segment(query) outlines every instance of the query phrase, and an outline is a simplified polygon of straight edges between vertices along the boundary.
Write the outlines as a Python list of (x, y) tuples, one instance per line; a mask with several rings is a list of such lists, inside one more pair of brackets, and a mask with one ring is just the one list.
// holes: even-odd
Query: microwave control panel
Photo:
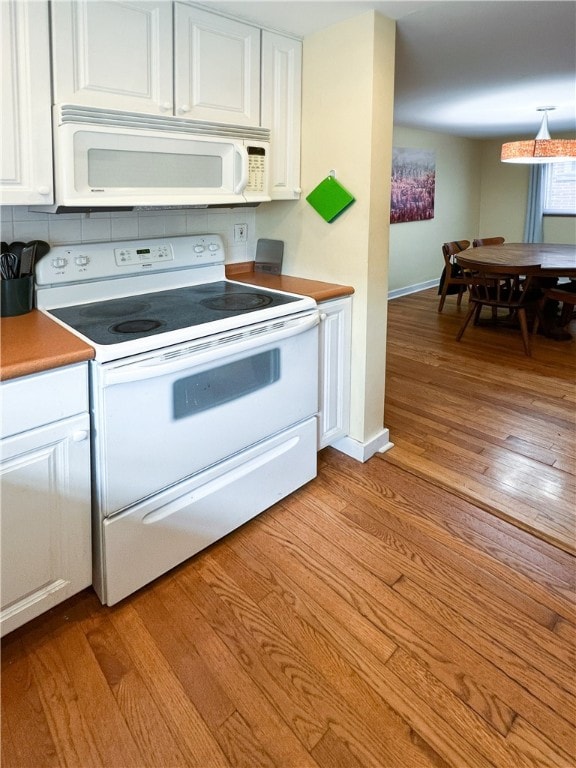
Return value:
[(266, 151), (263, 147), (247, 146), (248, 158), (248, 180), (245, 192), (265, 192), (265, 186)]

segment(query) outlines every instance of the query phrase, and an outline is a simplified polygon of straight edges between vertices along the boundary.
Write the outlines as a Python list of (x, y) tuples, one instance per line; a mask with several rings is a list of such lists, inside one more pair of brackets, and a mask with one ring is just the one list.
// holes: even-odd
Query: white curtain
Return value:
[(546, 164), (535, 164), (530, 167), (529, 183), (524, 234), (524, 242), (529, 243), (539, 243), (543, 241), (543, 214), (547, 166)]

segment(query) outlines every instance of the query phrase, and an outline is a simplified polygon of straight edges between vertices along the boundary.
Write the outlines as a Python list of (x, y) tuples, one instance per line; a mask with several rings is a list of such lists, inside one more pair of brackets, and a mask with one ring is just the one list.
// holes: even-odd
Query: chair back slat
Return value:
[(449, 258), (469, 248), (470, 246), (470, 241), (466, 240), (460, 241), (453, 241), (447, 242), (442, 245), (442, 252), (444, 256), (445, 261), (447, 257)]
[(478, 238), (473, 240), (473, 247), (497, 245), (503, 244), (505, 242), (505, 238), (500, 236), (484, 238)]

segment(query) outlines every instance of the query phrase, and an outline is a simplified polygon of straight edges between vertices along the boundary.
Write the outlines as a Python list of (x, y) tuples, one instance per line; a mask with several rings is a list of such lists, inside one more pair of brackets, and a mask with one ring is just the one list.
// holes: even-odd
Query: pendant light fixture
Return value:
[(509, 142), (502, 145), (501, 162), (532, 164), (537, 164), (557, 162), (566, 162), (576, 158), (576, 139), (551, 139), (548, 128), (548, 112), (553, 111), (556, 107), (543, 107), (536, 110), (544, 113), (539, 131), (534, 140)]

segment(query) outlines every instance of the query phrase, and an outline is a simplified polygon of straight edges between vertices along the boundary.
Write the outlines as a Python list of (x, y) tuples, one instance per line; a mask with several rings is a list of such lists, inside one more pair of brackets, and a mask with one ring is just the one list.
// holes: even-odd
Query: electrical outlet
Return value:
[(234, 224), (234, 241), (238, 243), (247, 241), (247, 224)]

